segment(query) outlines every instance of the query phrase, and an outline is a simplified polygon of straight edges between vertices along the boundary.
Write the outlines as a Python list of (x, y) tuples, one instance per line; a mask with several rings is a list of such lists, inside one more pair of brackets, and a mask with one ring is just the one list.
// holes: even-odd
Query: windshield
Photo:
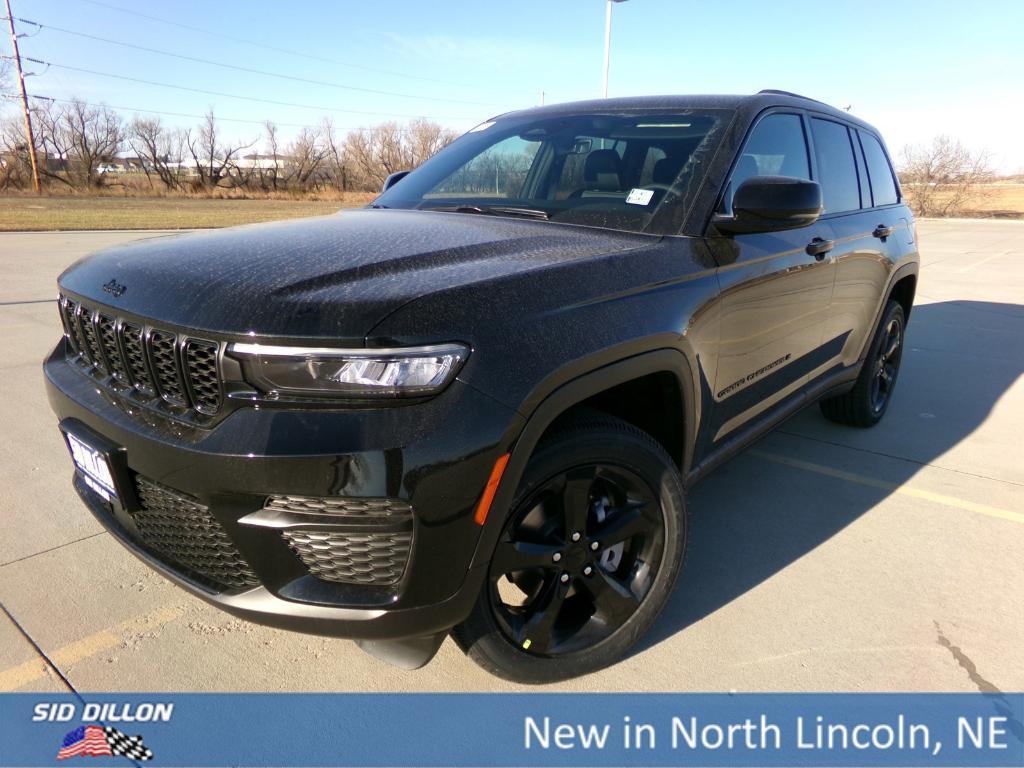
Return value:
[(512, 116), (481, 124), (458, 139), (381, 196), (373, 203), (377, 207), (448, 211), (527, 218), (637, 232), (665, 234), (664, 223), (679, 221), (678, 211), (688, 205), (707, 163), (699, 162), (712, 151), (730, 112), (726, 110), (688, 110), (670, 113), (645, 113)]

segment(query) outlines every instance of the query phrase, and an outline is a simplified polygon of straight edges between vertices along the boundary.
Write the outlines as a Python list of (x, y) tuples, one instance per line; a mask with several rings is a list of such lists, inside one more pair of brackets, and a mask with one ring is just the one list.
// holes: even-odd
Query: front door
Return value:
[[(828, 318), (834, 279), (834, 266), (830, 246), (834, 238), (831, 226), (823, 220), (809, 226), (781, 232), (741, 235), (709, 239), (720, 265), (719, 276), (721, 292), (720, 341), (717, 369), (711, 393), (713, 400), (707, 437), (708, 449), (801, 387), (820, 363), (825, 322)], [(731, 195), (746, 178), (759, 175), (787, 176), (806, 179), (812, 178), (804, 120), (800, 114), (770, 113), (754, 125), (726, 188), (721, 213), (731, 213)]]

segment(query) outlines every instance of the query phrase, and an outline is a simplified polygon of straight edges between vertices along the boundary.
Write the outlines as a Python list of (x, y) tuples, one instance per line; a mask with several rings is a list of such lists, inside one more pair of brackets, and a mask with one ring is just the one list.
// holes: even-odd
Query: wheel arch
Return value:
[[(693, 376), (694, 370), (686, 356), (679, 349), (662, 348), (635, 355), (594, 369), (553, 388), (532, 410), (512, 449), (474, 555), (472, 567), (479, 567), (489, 561), (509, 513), (514, 496), (527, 463), (537, 445), (552, 425), (576, 408), (592, 407), (602, 399), (613, 400), (616, 392), (624, 394), (637, 382), (646, 382), (645, 386), (672, 381), (680, 398), (678, 414), (682, 420), (677, 437), (653, 434), (667, 449), (685, 477), (693, 456), (697, 424), (700, 417)], [(634, 423), (622, 408), (612, 409), (605, 407), (604, 411)]]

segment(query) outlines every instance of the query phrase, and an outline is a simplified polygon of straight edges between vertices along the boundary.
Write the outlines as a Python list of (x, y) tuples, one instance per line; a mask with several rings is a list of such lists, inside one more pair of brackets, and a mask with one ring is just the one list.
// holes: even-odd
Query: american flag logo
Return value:
[(67, 734), (57, 755), (58, 760), (84, 756), (123, 756), (130, 759), (144, 761), (153, 759), (153, 752), (144, 745), (141, 736), (129, 736), (114, 728), (95, 725), (79, 726)]

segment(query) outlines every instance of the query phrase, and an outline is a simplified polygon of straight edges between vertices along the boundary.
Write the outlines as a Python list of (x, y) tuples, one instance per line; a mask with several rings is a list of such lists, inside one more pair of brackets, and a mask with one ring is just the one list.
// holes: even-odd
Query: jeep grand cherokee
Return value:
[(370, 652), (411, 668), (428, 662), (449, 632), (471, 657), (494, 674), (525, 682), (551, 681), (613, 664), (651, 626), (673, 589), (687, 543), (686, 488), (773, 426), (814, 401), (829, 419), (861, 428), (877, 423), (891, 403), (918, 273), (915, 228), (879, 133), (849, 114), (794, 94), (767, 90), (752, 96), (627, 98), (550, 106), (502, 115), (479, 125), (409, 174), (394, 174), (369, 208), (306, 220), (145, 239), (96, 253), (69, 268), (58, 280), (64, 337), (44, 365), (49, 397), (75, 463), (74, 484), (84, 503), (127, 548), (177, 584), (230, 613), (274, 627), (354, 638)]

